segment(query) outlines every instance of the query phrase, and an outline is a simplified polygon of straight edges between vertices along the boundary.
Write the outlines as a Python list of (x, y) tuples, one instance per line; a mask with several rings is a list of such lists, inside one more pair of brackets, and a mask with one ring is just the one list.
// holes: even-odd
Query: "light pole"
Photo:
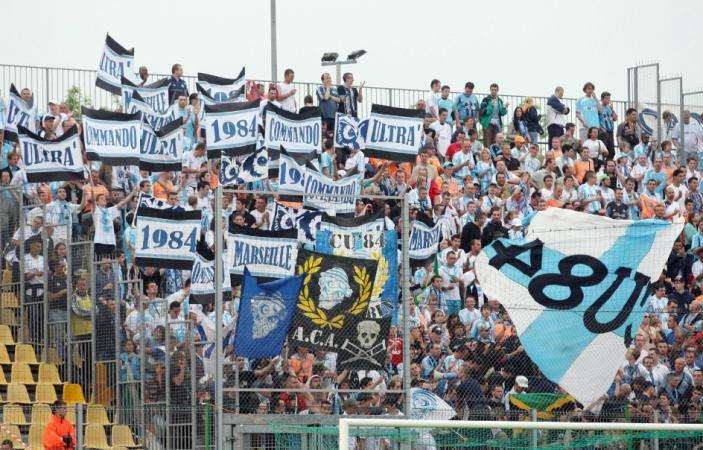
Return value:
[(277, 82), (277, 48), (276, 25), (276, 0), (270, 0), (270, 10), (271, 32), (271, 79), (273, 83)]
[(341, 85), (342, 82), (341, 77), (341, 66), (348, 64), (356, 64), (358, 59), (362, 56), (367, 53), (365, 50), (358, 50), (351, 53), (347, 56), (347, 60), (343, 61), (337, 61), (339, 54), (335, 52), (324, 53), (321, 59), (322, 66), (336, 66), (336, 84)]

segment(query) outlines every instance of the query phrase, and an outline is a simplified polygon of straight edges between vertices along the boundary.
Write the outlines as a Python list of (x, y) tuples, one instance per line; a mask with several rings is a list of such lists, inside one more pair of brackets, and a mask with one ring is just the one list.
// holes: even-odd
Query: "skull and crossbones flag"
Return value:
[(364, 319), (372, 295), (378, 264), (376, 260), (347, 257), (318, 253), (300, 249), (297, 256), (296, 274), (305, 276), (289, 335), (290, 342), (316, 349), (320, 348), (331, 351), (339, 351), (346, 337), (350, 337), (349, 324), (355, 317)]
[(271, 358), (280, 354), (295, 310), (296, 304), (304, 278), (303, 275), (290, 277), (263, 284), (258, 283), (256, 277), (252, 276), (245, 267), (241, 292), (241, 297), (234, 341), (234, 354), (249, 358)]
[(338, 365), (341, 369), (360, 370), (382, 370), (387, 353), (386, 343), (391, 323), (391, 316), (371, 319), (360, 316), (352, 316), (346, 325), (344, 330), (348, 330), (342, 338), (342, 342), (338, 351)]

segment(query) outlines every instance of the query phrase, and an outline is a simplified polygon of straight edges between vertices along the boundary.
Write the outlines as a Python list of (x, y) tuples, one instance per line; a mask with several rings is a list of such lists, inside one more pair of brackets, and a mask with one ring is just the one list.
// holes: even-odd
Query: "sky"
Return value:
[[(497, 82), (504, 94), (549, 96), (557, 84), (566, 87), (566, 97), (579, 97), (584, 81), (594, 82), (597, 92), (610, 91), (616, 99), (627, 99), (627, 67), (641, 63), (660, 62), (662, 76), (682, 75), (686, 91), (703, 88), (703, 63), (693, 55), (701, 55), (700, 19), (703, 15), (703, 1), (677, 1), (525, 0), (478, 1), (277, 0), (278, 74), (289, 67), (296, 71), (296, 81), (320, 81), (320, 56), (328, 50), (344, 55), (361, 48), (369, 53), (350, 69), (369, 86), (428, 89), (430, 80), (437, 78), (459, 91), (467, 80), (476, 83), (476, 92), (486, 92), (491, 82)], [(127, 48), (135, 47), (135, 65), (146, 65), (152, 73), (168, 73), (174, 61), (182, 64), (187, 75), (205, 72), (233, 78), (244, 65), (250, 78), (271, 79), (269, 0), (248, 1), (119, 0), (115, 1), (71, 0), (67, 2), (28, 0), (1, 0), (5, 19), (3, 23), (5, 39), (0, 39), (0, 63), (96, 69), (106, 32)]]

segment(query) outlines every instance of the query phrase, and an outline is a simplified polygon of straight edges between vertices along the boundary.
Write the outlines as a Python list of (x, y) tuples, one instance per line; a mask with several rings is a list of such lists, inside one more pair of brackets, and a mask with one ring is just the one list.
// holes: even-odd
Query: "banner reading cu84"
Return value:
[(185, 270), (191, 270), (194, 262), (201, 228), (201, 211), (184, 211), (168, 209), (163, 210), (146, 207), (140, 207), (137, 212), (136, 229), (137, 233), (135, 258), (138, 265)]

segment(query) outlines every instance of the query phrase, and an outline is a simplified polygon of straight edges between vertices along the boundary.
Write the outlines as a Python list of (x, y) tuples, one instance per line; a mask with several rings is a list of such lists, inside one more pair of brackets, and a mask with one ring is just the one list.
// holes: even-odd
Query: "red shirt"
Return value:
[(403, 361), (403, 342), (402, 338), (390, 338), (387, 343), (388, 351), (391, 356), (391, 363), (394, 368)]
[(461, 143), (457, 141), (453, 143), (447, 148), (445, 156), (445, 160), (448, 161), (452, 161), (453, 157), (454, 154), (461, 150)]

